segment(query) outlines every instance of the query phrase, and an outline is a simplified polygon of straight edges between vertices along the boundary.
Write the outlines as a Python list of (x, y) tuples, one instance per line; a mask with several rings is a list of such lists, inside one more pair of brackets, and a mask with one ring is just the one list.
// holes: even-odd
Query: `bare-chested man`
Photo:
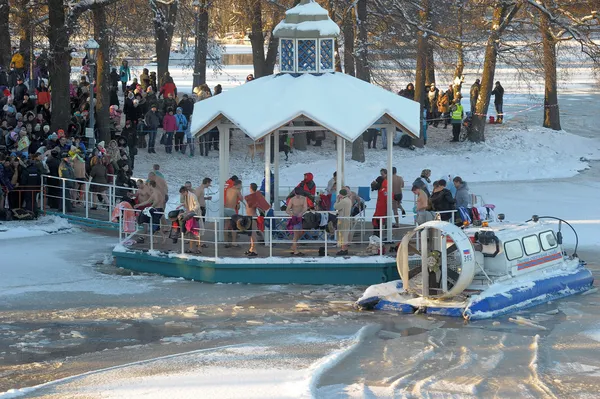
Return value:
[(137, 204), (147, 201), (150, 197), (151, 193), (151, 189), (149, 185), (145, 183), (141, 178), (137, 182), (137, 187), (138, 189), (136, 193), (131, 197), (135, 199)]
[(303, 236), (302, 223), (302, 216), (308, 209), (307, 198), (303, 195), (304, 191), (300, 188), (295, 188), (295, 194), (289, 201), (287, 207), (286, 212), (292, 217), (290, 221), (291, 226), (288, 225), (293, 231), (292, 255), (299, 256), (303, 256), (304, 254), (298, 251), (297, 246), (298, 240)]
[[(225, 194), (224, 217), (230, 218), (238, 213), (240, 204), (243, 199), (241, 192), (242, 186), (242, 181), (240, 180), (235, 181), (233, 186), (228, 189)], [(230, 230), (231, 235), (231, 239), (230, 243), (225, 246), (227, 247), (234, 246), (238, 246), (236, 243), (237, 238), (237, 234), (231, 226), (230, 222), (226, 221), (225, 228)]]
[(257, 225), (254, 219), (257, 215), (257, 209), (263, 211), (265, 214), (270, 208), (270, 206), (260, 191), (258, 191), (258, 187), (256, 183), (250, 183), (250, 194), (244, 197), (246, 204), (246, 215), (253, 218), (251, 229), (250, 244), (250, 249), (245, 253), (250, 257), (258, 256), (255, 250), (255, 244), (257, 236)]
[(154, 172), (149, 172), (148, 176), (148, 180), (150, 181), (154, 181), (156, 184), (156, 188), (166, 196), (165, 201), (168, 201), (168, 187), (166, 182), (164, 178), (158, 175)]
[(202, 183), (195, 191), (196, 196), (197, 196), (201, 209), (203, 221), (205, 222), (206, 210), (206, 200), (210, 200), (213, 198), (210, 196), (206, 196), (206, 191), (211, 185), (212, 181), (209, 177), (205, 177), (202, 182)]
[[(165, 207), (166, 201), (163, 192), (158, 189), (155, 180), (151, 180), (147, 183), (151, 190), (150, 196), (146, 201), (138, 203), (135, 207), (137, 209), (144, 209), (148, 206), (151, 217), (149, 217), (142, 212), (138, 218), (138, 223), (141, 224), (149, 223), (152, 219), (153, 229), (152, 233), (160, 230), (160, 221)], [(143, 243), (145, 238), (139, 237), (137, 242)]]

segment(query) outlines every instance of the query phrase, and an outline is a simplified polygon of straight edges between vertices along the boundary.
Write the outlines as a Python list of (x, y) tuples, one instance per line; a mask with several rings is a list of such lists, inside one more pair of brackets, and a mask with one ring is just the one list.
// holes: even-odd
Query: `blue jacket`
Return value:
[(176, 117), (177, 131), (180, 132), (185, 132), (188, 126), (188, 122), (186, 117), (182, 114), (176, 114), (175, 117)]
[(119, 71), (120, 78), (121, 82), (129, 82), (131, 75), (129, 66), (125, 67), (122, 65), (121, 64)]

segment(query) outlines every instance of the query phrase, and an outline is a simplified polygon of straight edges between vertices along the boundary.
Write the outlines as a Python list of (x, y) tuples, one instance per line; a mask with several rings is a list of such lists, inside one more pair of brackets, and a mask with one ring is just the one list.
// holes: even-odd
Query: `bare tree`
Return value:
[(150, 0), (150, 7), (153, 12), (153, 21), (155, 32), (155, 42), (157, 62), (157, 75), (160, 81), (168, 70), (171, 47), (177, 14), (178, 0)]
[(10, 6), (8, 0), (0, 0), (0, 66), (6, 69), (9, 67), (11, 58), (11, 48), (9, 24), (9, 14)]
[(212, 3), (207, 0), (200, 0), (199, 9), (195, 10), (195, 18), (197, 19), (194, 30), (195, 44), (195, 56), (194, 75), (193, 86), (196, 87), (206, 82), (208, 47), (209, 15), (209, 10)]
[(107, 26), (106, 10), (105, 7), (98, 7), (93, 10), (94, 38), (98, 42), (99, 47), (96, 64), (96, 86), (96, 100), (95, 107), (92, 107), (92, 112), (95, 112), (96, 117), (95, 122), (98, 127), (98, 140), (108, 143), (111, 139), (110, 128), (110, 117), (109, 110), (110, 96), (109, 92), (110, 88), (110, 57), (109, 36)]
[(561, 130), (557, 83), (557, 43), (565, 41), (573, 41), (579, 44), (582, 52), (591, 58), (597, 66), (600, 61), (600, 46), (593, 40), (591, 26), (599, 24), (598, 11), (592, 8), (592, 4), (578, 3), (575, 7), (567, 2), (561, 2), (545, 0), (528, 0), (528, 5), (539, 14), (539, 27), (542, 38), (542, 45), (543, 49), (542, 62), (545, 80), (544, 111), (543, 126), (555, 130)]
[[(369, 64), (369, 54), (368, 50), (369, 44), (367, 14), (367, 0), (357, 0), (355, 10), (357, 31), (354, 58), (356, 62), (356, 77), (369, 83), (371, 79), (371, 74)], [(364, 145), (364, 141), (362, 136), (353, 142), (352, 149), (352, 155), (351, 159), (360, 162), (365, 162)]]
[(252, 48), (254, 71), (254, 76), (257, 78), (273, 74), (274, 69), (277, 57), (278, 40), (274, 36), (272, 32), (275, 21), (281, 16), (282, 7), (276, 5), (271, 7), (270, 13), (271, 27), (268, 31), (268, 42), (267, 51), (266, 55), (264, 46), (266, 37), (264, 23), (262, 0), (244, 0), (250, 24), (251, 31), (249, 37)]
[[(425, 29), (419, 29), (417, 32), (417, 54), (415, 78), (415, 95), (414, 100), (420, 104), (420, 118), (423, 118), (423, 114), (425, 98), (426, 74), (426, 69), (428, 50), (429, 44)], [(419, 12), (419, 20), (420, 26), (425, 27), (429, 26), (430, 14), (430, 4), (429, 0), (422, 0)], [(421, 123), (421, 132), (419, 139), (413, 140), (416, 146), (421, 147), (426, 144), (425, 142), (423, 128)]]
[(481, 82), (481, 87), (476, 106), (476, 112), (473, 116), (473, 127), (469, 134), (469, 140), (475, 142), (481, 142), (486, 140), (484, 134), (486, 123), (486, 118), (493, 85), (501, 36), (522, 6), (522, 1), (516, 2), (503, 0), (501, 1), (496, 1), (493, 8), (493, 15), (489, 35), (486, 46), (485, 57)]

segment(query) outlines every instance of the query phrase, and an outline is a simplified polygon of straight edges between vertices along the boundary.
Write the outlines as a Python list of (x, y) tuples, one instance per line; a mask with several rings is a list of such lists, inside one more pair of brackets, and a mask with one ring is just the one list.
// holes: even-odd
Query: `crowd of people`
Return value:
[[(178, 94), (176, 86), (168, 71), (158, 80), (155, 72), (150, 72), (145, 67), (139, 77), (134, 77), (126, 59), (118, 68), (112, 68), (110, 75), (110, 122), (111, 139), (108, 143), (101, 141), (90, 146), (85, 129), (90, 128), (91, 92), (96, 92), (95, 82), (90, 82), (88, 61), (83, 59), (80, 79), (72, 81), (69, 86), (71, 119), (68, 125), (55, 129), (51, 128), (52, 106), (52, 89), (46, 84), (49, 80), (46, 57), (43, 53), (35, 59), (33, 79), (29, 76), (24, 56), (15, 47), (9, 72), (0, 68), (0, 193), (0, 207), (14, 209), (26, 208), (32, 212), (38, 210), (35, 201), (24, 202), (33, 195), (24, 193), (39, 190), (42, 176), (47, 175), (45, 185), (61, 185), (51, 178), (62, 177), (94, 183), (91, 188), (99, 194), (93, 197), (93, 210), (101, 203), (106, 206), (106, 188), (116, 180), (116, 185), (131, 188), (131, 178), (135, 165), (135, 157), (142, 148), (152, 155), (160, 142), (167, 153), (195, 155), (196, 146), (190, 132), (192, 114), (195, 101), (201, 101), (213, 95), (211, 89), (205, 84), (195, 88), (192, 96)], [(72, 194), (64, 204), (57, 198), (59, 193), (52, 188), (48, 206), (69, 211), (84, 203), (82, 184), (68, 182)], [(210, 150), (218, 150), (218, 131), (211, 131), (199, 141), (199, 154), (206, 156)], [(221, 85), (214, 88), (214, 96), (221, 92)], [(157, 134), (160, 127), (164, 133), (158, 140)], [(97, 137), (98, 122), (93, 128)]]
[[(452, 135), (451, 142), (457, 142), (460, 140), (463, 125), (467, 131), (470, 129), (472, 117), (476, 114), (476, 109), (477, 103), (481, 89), (481, 84), (480, 79), (476, 79), (469, 90), (470, 110), (466, 112), (461, 102), (462, 98), (461, 90), (464, 78), (457, 79), (445, 90), (438, 88), (435, 83), (431, 83), (424, 88), (424, 113), (422, 119), (425, 145), (427, 140), (427, 127), (432, 126), (436, 128), (442, 124), (445, 130), (450, 125), (452, 128)], [(494, 98), (494, 103), (496, 111), (496, 117), (489, 120), (498, 123), (503, 123), (504, 114), (503, 107), (504, 89), (499, 81), (497, 81), (491, 93)], [(409, 83), (406, 87), (398, 92), (399, 95), (412, 100), (415, 96), (415, 89), (414, 84)], [(376, 137), (369, 133), (364, 140), (368, 142), (369, 149), (376, 146)]]
[[(471, 221), (473, 217), (472, 198), (467, 183), (458, 176), (452, 178), (452, 185), (450, 190), (447, 186), (448, 182), (444, 178), (431, 182), (431, 169), (424, 169), (419, 177), (413, 181), (411, 189), (416, 198), (413, 210), (417, 224), (422, 224), (435, 219), (438, 213), (441, 221), (453, 221), (461, 226), (468, 214)], [(375, 211), (372, 221), (375, 236), (379, 230), (386, 225), (388, 216), (387, 207), (388, 195), (393, 195), (392, 208), (395, 220), (393, 227), (399, 227), (398, 215), (400, 211), (403, 216), (407, 214), (402, 205), (404, 182), (403, 178), (397, 174), (395, 166), (392, 172), (392, 192), (388, 193), (388, 169), (381, 169), (380, 174), (371, 184), (371, 190), (378, 193)]]

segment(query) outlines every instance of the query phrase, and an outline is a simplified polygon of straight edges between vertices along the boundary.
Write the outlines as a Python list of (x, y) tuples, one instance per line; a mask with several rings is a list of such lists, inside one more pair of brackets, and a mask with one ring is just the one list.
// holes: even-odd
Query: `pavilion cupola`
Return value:
[(335, 39), (340, 35), (340, 28), (329, 16), (329, 12), (313, 0), (301, 0), (299, 4), (286, 12), (285, 19), (276, 26), (273, 33), (279, 40), (279, 53), (280, 73), (326, 73), (335, 71)]

